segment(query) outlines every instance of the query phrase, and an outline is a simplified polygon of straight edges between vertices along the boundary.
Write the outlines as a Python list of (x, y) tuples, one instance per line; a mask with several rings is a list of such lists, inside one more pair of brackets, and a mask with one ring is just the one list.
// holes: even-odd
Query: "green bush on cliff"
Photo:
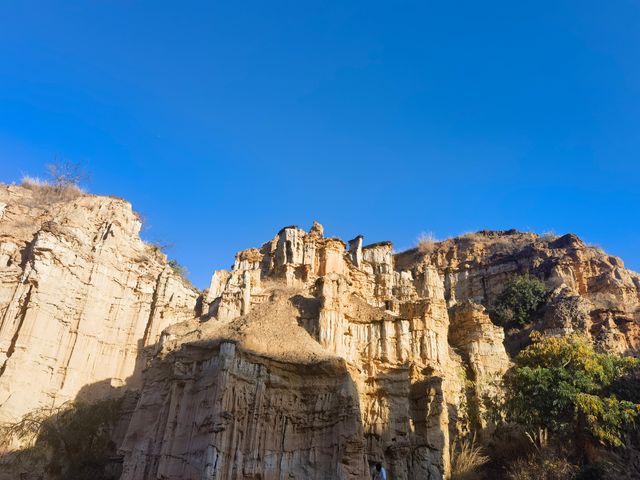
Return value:
[(612, 389), (616, 382), (638, 366), (636, 359), (597, 352), (588, 340), (578, 335), (562, 337), (552, 337), (533, 334), (532, 344), (515, 357), (515, 365), (505, 376), (505, 408), (508, 419), (527, 428), (547, 428), (559, 435), (575, 441), (579, 449), (592, 442), (621, 447), (625, 431), (634, 425), (640, 413), (640, 405), (628, 399), (617, 396)]
[(492, 319), (496, 324), (504, 326), (513, 325), (518, 325), (522, 326), (531, 322), (534, 315), (543, 304), (547, 301), (548, 295), (548, 291), (543, 282), (532, 276), (528, 275), (519, 275), (512, 278), (506, 285), (504, 289), (493, 303), (488, 310)]
[(179, 276), (184, 280), (188, 280), (188, 270), (176, 260), (172, 259), (168, 260), (167, 265)]

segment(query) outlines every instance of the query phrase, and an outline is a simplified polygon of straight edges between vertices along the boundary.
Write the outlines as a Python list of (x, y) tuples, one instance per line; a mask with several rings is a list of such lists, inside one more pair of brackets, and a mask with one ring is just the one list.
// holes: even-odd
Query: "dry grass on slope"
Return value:
[(190, 342), (208, 344), (218, 344), (225, 341), (232, 342), (244, 351), (285, 363), (305, 364), (309, 365), (325, 362), (342, 363), (341, 359), (323, 348), (298, 322), (301, 313), (292, 302), (292, 298), (301, 292), (285, 288), (273, 288), (268, 292), (270, 297), (266, 302), (253, 306), (249, 314), (224, 322), (213, 320), (199, 324), (195, 329), (193, 324), (169, 327), (181, 343)]
[(451, 480), (470, 480), (477, 479), (479, 470), (490, 461), (489, 457), (484, 454), (482, 448), (477, 444), (475, 437), (469, 437), (457, 443), (453, 450), (451, 460)]
[(70, 201), (86, 194), (80, 187), (71, 184), (65, 185), (58, 185), (36, 178), (27, 176), (22, 178), (21, 186), (31, 192), (33, 206), (44, 206), (66, 201)]

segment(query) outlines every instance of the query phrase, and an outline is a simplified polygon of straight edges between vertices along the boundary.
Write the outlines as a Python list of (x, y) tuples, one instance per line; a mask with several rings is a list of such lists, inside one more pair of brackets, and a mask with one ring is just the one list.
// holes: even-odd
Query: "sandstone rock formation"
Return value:
[(502, 328), (493, 324), (483, 306), (469, 300), (451, 307), (450, 312), (449, 344), (462, 356), (463, 364), (467, 370), (467, 378), (473, 382), (475, 398), (481, 398), (487, 393), (494, 391), (496, 382), (509, 367), (510, 363), (508, 358), (505, 354), (504, 339), (504, 333)]
[[(215, 271), (208, 289), (198, 293), (167, 265), (165, 256), (139, 239), (140, 221), (124, 200), (86, 195), (46, 203), (38, 191), (5, 185), (0, 191), (0, 421), (15, 419), (31, 409), (79, 398), (94, 399), (133, 390), (119, 432), (124, 479), (367, 479), (370, 462), (383, 461), (393, 479), (447, 479), (452, 440), (472, 422), (486, 426), (466, 408), (492, 390), (510, 362), (504, 345), (513, 353), (524, 345), (531, 328), (557, 334), (580, 331), (608, 349), (632, 355), (640, 349), (640, 276), (625, 269), (621, 261), (569, 235), (552, 238), (517, 232), (479, 232), (395, 254), (390, 241), (366, 245), (361, 235), (350, 241), (324, 237), (322, 226), (316, 223), (308, 232), (292, 225), (261, 246), (237, 253), (232, 269)], [(535, 324), (520, 332), (507, 332), (492, 323), (486, 311), (512, 275), (527, 273), (542, 279), (554, 293)]]
[(162, 330), (170, 324), (193, 317), (198, 292), (168, 267), (165, 256), (140, 240), (138, 234), (142, 224), (127, 202), (119, 199), (80, 194), (71, 200), (49, 202), (38, 188), (29, 189), (15, 186), (0, 186), (0, 422), (14, 420), (32, 409), (57, 405), (76, 398), (81, 391), (85, 399), (101, 398), (122, 387), (135, 388), (139, 385), (143, 347), (155, 344)]
[(449, 306), (468, 300), (490, 305), (501, 291), (509, 277), (515, 274), (531, 274), (543, 280), (549, 288), (555, 289), (553, 303), (554, 312), (549, 312), (545, 321), (535, 327), (542, 330), (587, 333), (597, 343), (610, 350), (626, 354), (640, 354), (640, 275), (625, 268), (621, 259), (607, 254), (597, 247), (587, 245), (572, 233), (563, 236), (547, 235), (543, 236), (511, 230), (507, 231), (483, 231), (435, 243), (427, 253), (414, 248), (397, 256), (398, 265), (410, 264), (424, 259), (433, 264), (444, 280), (446, 298)]
[[(361, 237), (350, 242), (350, 251), (340, 239), (324, 238), (319, 224), (308, 232), (289, 226), (260, 248), (239, 252), (231, 272), (215, 272), (206, 300), (209, 314), (205, 321), (196, 320), (167, 328), (161, 340), (161, 350), (149, 372), (138, 408), (132, 419), (122, 451), (126, 452), (124, 478), (267, 478), (352, 479), (366, 478), (370, 461), (383, 461), (394, 479), (441, 478), (448, 472), (450, 432), (454, 427), (463, 390), (461, 362), (448, 344), (449, 318), (441, 276), (431, 264), (418, 262), (405, 270), (396, 270), (392, 245), (387, 241), (363, 247)], [(475, 337), (459, 344), (482, 374), (496, 375), (506, 368), (508, 360), (501, 342), (502, 334), (471, 320)], [(498, 357), (494, 365), (481, 364), (492, 356)]]
[[(579, 330), (599, 338), (607, 335), (619, 352), (637, 348), (638, 300), (638, 276), (624, 269), (620, 260), (587, 246), (573, 236), (550, 239), (516, 232), (484, 232), (435, 244), (429, 253), (413, 250), (395, 255), (389, 242), (364, 246), (361, 236), (345, 244), (337, 239), (323, 238), (319, 225), (308, 232), (289, 226), (260, 248), (239, 252), (232, 271), (217, 271), (205, 299), (209, 314), (204, 322), (197, 320), (166, 329), (162, 348), (149, 375), (156, 380), (145, 385), (138, 414), (133, 417), (123, 449), (126, 453), (124, 478), (195, 478), (197, 471), (207, 478), (364, 478), (370, 461), (382, 460), (395, 478), (442, 478), (448, 473), (449, 443), (466, 412), (459, 411), (467, 395), (481, 397), (510, 365), (503, 343), (505, 333), (491, 322), (482, 304), (490, 304), (513, 273), (531, 273), (557, 289), (538, 328), (559, 332)], [(317, 418), (319, 404), (323, 410), (344, 412), (329, 427)], [(334, 377), (330, 387), (318, 377), (318, 370)], [(287, 365), (287, 389), (282, 389), (283, 354)], [(603, 316), (619, 319), (606, 326), (597, 320)], [(291, 349), (303, 358), (286, 357)], [(465, 378), (472, 381), (472, 392), (464, 384)], [(205, 398), (216, 398), (216, 404), (206, 403)]]

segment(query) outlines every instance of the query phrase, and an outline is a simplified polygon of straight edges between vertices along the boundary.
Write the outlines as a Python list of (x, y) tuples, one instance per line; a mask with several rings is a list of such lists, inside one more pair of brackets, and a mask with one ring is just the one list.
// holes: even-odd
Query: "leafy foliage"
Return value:
[(520, 275), (512, 278), (506, 285), (504, 289), (493, 304), (488, 310), (492, 319), (496, 324), (505, 326), (510, 325), (525, 325), (531, 322), (533, 316), (540, 307), (547, 301), (549, 292), (543, 282), (532, 276), (528, 275)]
[(640, 411), (640, 405), (626, 400), (619, 400), (614, 396), (603, 397), (584, 393), (578, 393), (575, 398), (575, 403), (578, 414), (586, 420), (587, 427), (594, 436), (604, 442), (614, 446), (622, 446), (621, 433), (624, 431), (625, 427), (634, 423)]
[(591, 343), (581, 336), (551, 337), (532, 334), (533, 343), (516, 357), (514, 366), (505, 377), (505, 405), (508, 418), (528, 428), (549, 428), (552, 432), (578, 437), (588, 435), (593, 439), (614, 446), (622, 446), (622, 436), (626, 428), (633, 425), (640, 411), (640, 405), (618, 397), (610, 391), (611, 385), (638, 365), (638, 360), (596, 352)]
[(111, 477), (105, 475), (104, 470), (110, 455), (114, 454), (115, 446), (110, 437), (120, 414), (120, 400), (103, 400), (95, 403), (69, 402), (59, 407), (39, 409), (28, 413), (17, 422), (3, 425), (0, 431), (0, 437), (8, 444), (17, 441), (25, 447), (15, 453), (13, 465), (17, 470), (26, 465), (32, 472), (36, 465), (41, 465), (50, 479), (105, 480)]

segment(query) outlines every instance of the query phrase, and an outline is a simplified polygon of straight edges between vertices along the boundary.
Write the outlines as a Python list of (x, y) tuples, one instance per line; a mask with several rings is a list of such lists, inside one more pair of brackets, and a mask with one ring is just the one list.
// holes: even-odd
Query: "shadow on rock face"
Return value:
[[(243, 478), (277, 479), (287, 475), (296, 478), (321, 479), (362, 479), (366, 474), (363, 439), (357, 393), (345, 365), (328, 364), (306, 365), (288, 364), (246, 352), (229, 342), (223, 342), (208, 350), (186, 346), (178, 358), (155, 361), (128, 430), (122, 449), (125, 456), (123, 480), (162, 478), (172, 479), (237, 478), (242, 471)], [(173, 368), (173, 374), (168, 380), (162, 372)]]
[[(149, 355), (157, 349), (156, 344), (139, 350), (135, 372), (123, 383), (115, 383), (115, 379), (107, 379), (83, 386), (73, 401), (47, 408), (42, 408), (29, 412), (12, 424), (6, 424), (3, 434), (5, 441), (17, 441), (26, 446), (15, 448), (16, 444), (7, 452), (0, 456), (0, 480), (53, 480), (73, 478), (77, 480), (118, 480), (122, 472), (123, 455), (118, 452), (118, 447), (125, 437), (131, 417), (139, 400), (142, 369)], [(7, 435), (6, 427), (10, 429), (13, 435)], [(27, 430), (20, 426), (31, 425)]]

